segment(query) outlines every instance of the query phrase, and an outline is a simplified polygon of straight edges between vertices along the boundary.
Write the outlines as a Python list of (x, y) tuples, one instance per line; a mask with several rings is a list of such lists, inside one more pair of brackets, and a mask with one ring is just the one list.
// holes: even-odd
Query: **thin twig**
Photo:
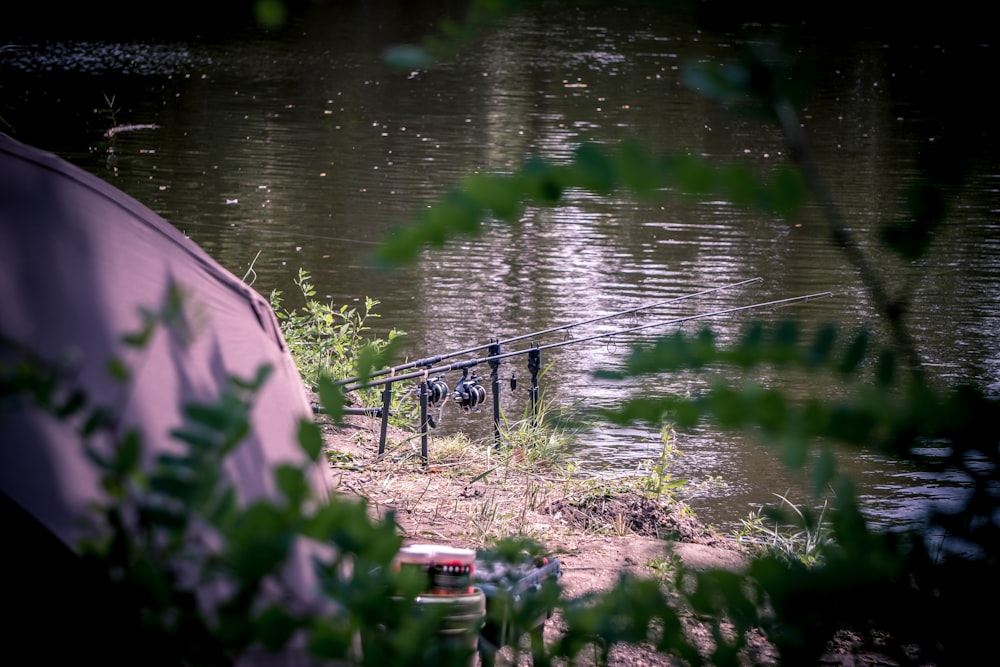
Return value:
[(253, 268), (263, 249), (257, 251), (258, 252), (254, 259), (251, 263), (249, 267), (242, 280), (245, 282), (247, 277), (251, 274), (253, 274), (253, 279), (248, 285), (252, 286), (256, 279), (257, 275)]
[(890, 297), (889, 293), (875, 268), (865, 255), (860, 244), (850, 232), (840, 208), (836, 203), (821, 174), (810, 143), (805, 135), (793, 106), (786, 98), (778, 98), (773, 105), (778, 122), (790, 146), (792, 157), (799, 166), (808, 185), (816, 197), (829, 225), (834, 241), (854, 266), (879, 311), (886, 315), (891, 334), (915, 376), (919, 379), (923, 377), (923, 366), (914, 341), (903, 321), (905, 310), (903, 299)]

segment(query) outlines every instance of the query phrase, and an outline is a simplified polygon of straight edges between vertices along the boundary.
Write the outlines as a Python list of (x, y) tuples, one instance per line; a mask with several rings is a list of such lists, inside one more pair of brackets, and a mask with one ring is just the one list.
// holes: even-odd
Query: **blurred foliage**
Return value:
[[(81, 623), (101, 635), (79, 651), (82, 658), (100, 656), (102, 664), (231, 665), (262, 659), (279, 664), (316, 658), (354, 665), (468, 665), (475, 642), (443, 642), (442, 625), (477, 636), (476, 618), (448, 619), (448, 609), (421, 608), (417, 595), (427, 589), (425, 580), (393, 565), (402, 541), (392, 517), (372, 521), (364, 502), (320, 493), (312, 481), (322, 458), (323, 440), (318, 424), (304, 419), (298, 426), (302, 459), (273, 465), (273, 493), (250, 498), (228, 460), (250, 432), (253, 406), (272, 369), (263, 365), (252, 378), (230, 378), (214, 401), (183, 405), (184, 421), (169, 434), (145, 434), (138, 428), (124, 429), (115, 409), (93, 404), (85, 391), (74, 389), (75, 374), (34, 355), (31, 351), (0, 338), (0, 403), (7, 409), (41, 409), (60, 422), (80, 427), (81, 446), (97, 471), (104, 498), (91, 506), (83, 539), (74, 546), (80, 565), (62, 603), (71, 607), (87, 605), (102, 625), (81, 619)], [(183, 295), (174, 289), (161, 309), (142, 311), (142, 327), (121, 337), (123, 346), (141, 355), (162, 327), (188, 334)], [(109, 372), (126, 392), (134, 376), (124, 359), (107, 364)], [(178, 447), (149, 447), (166, 435)], [(72, 598), (85, 590), (86, 601)]]
[[(557, 206), (570, 188), (602, 194), (621, 189), (640, 197), (711, 195), (788, 216), (808, 200), (819, 204), (829, 228), (831, 245), (858, 272), (887, 328), (888, 344), (874, 349), (870, 332), (841, 333), (833, 324), (807, 337), (794, 322), (753, 326), (735, 345), (719, 346), (710, 331), (665, 337), (651, 347), (634, 350), (623, 377), (642, 378), (683, 368), (712, 375), (704, 393), (655, 401), (630, 401), (600, 416), (620, 422), (670, 420), (680, 429), (709, 420), (723, 428), (755, 433), (793, 469), (810, 478), (817, 495), (833, 488), (828, 539), (820, 540), (808, 562), (765, 551), (744, 572), (676, 570), (678, 600), (667, 595), (659, 578), (623, 577), (609, 593), (566, 600), (555, 585), (545, 593), (566, 620), (566, 631), (534, 658), (537, 665), (591, 651), (605, 664), (613, 644), (646, 642), (690, 664), (738, 665), (749, 633), (761, 630), (775, 646), (784, 665), (815, 664), (838, 629), (892, 638), (882, 646), (896, 664), (976, 665), (993, 653), (996, 616), (989, 605), (1000, 593), (998, 511), (998, 402), (972, 383), (951, 385), (928, 376), (905, 322), (908, 293), (892, 293), (868, 252), (851, 234), (814, 160), (796, 111), (809, 82), (807, 65), (789, 45), (743, 35), (736, 40), (745, 45), (725, 67), (697, 66), (685, 73), (685, 82), (734, 111), (749, 111), (783, 129), (794, 162), (764, 179), (738, 163), (719, 164), (688, 156), (651, 154), (639, 140), (615, 146), (583, 144), (566, 165), (529, 158), (513, 174), (472, 174), (411, 225), (400, 227), (378, 255), (386, 266), (416, 260), (421, 250), (459, 234), (476, 234), (490, 218), (516, 225), (526, 204)], [(468, 664), (468, 654), (437, 655), (433, 618), (411, 612), (417, 585), (390, 567), (400, 541), (391, 523), (371, 521), (362, 504), (310, 497), (305, 466), (280, 465), (273, 471), (277, 498), (240, 504), (221, 463), (244, 437), (254, 396), (268, 374), (233, 381), (214, 404), (187, 406), (187, 422), (173, 434), (184, 452), (159, 458), (151, 471), (141, 467), (146, 440), (139, 432), (118, 433), (113, 415), (88, 404), (86, 396), (67, 389), (52, 368), (22, 356), (23, 363), (2, 367), (0, 390), (29, 396), (59, 419), (84, 415), (84, 437), (103, 429), (116, 438), (111, 455), (91, 454), (107, 492), (98, 532), (82, 548), (85, 561), (117, 614), (108, 621), (149, 662), (230, 665), (255, 647), (281, 651), (303, 636), (313, 655), (369, 664)], [(968, 149), (988, 105), (960, 103), (987, 86), (968, 61), (947, 69), (950, 98), (942, 108), (941, 122), (963, 141), (939, 141), (915, 162), (922, 172), (904, 210), (884, 227), (880, 242), (904, 262), (923, 257), (952, 212), (950, 194), (971, 164)], [(931, 514), (928, 531), (880, 532), (867, 525), (850, 479), (837, 470), (831, 446), (873, 448), (967, 480), (966, 504)], [(460, 49), (510, 11), (523, 9), (525, 2), (473, 1), (465, 23), (447, 22), (425, 44), (393, 53), (423, 64)], [(290, 345), (319, 342), (328, 367), (334, 351), (322, 348), (330, 336), (359, 333), (368, 314), (312, 305), (303, 314), (288, 314)], [(328, 546), (313, 558), (328, 606), (268, 596), (268, 585), (302, 543)], [(708, 27), (765, 26), (777, 16), (793, 22), (804, 8), (779, 2), (754, 23), (749, 4), (721, 3), (733, 12), (706, 12), (719, 3), (652, 3), (690, 9)], [(782, 372), (809, 372), (819, 386), (845, 386), (838, 398), (788, 395), (779, 382)], [(714, 653), (700, 655), (683, 629), (688, 610), (712, 626)], [(829, 4), (830, 34), (849, 40), (856, 13)], [(299, 438), (309, 462), (317, 462), (322, 441), (315, 424), (303, 422)], [(218, 604), (206, 610), (199, 595), (206, 589), (218, 591)], [(124, 384), (130, 377), (127, 365), (117, 361), (108, 367)], [(283, 8), (260, 3), (267, 20), (281, 21)], [(130, 340), (141, 348), (157, 318)], [(764, 368), (773, 374), (767, 384), (753, 378)], [(963, 16), (970, 30), (988, 24)], [(806, 527), (821, 523), (803, 510)], [(311, 300), (304, 275), (299, 286)]]
[(652, 156), (637, 142), (626, 142), (610, 150), (595, 144), (583, 144), (576, 149), (573, 161), (566, 165), (555, 165), (536, 158), (528, 159), (518, 172), (510, 174), (471, 174), (459, 186), (426, 210), (416, 222), (397, 227), (380, 247), (376, 260), (387, 267), (417, 261), (423, 248), (441, 246), (445, 241), (458, 235), (478, 235), (485, 220), (494, 219), (511, 224), (518, 224), (527, 204), (549, 206), (558, 204), (568, 190), (574, 189), (606, 194), (619, 189), (626, 189), (638, 196), (648, 197), (667, 189), (698, 197), (710, 195), (780, 214), (793, 212), (803, 202), (804, 186), (796, 169), (780, 168), (765, 181), (747, 166), (735, 165), (718, 166), (701, 157), (684, 155)]
[[(870, 249), (854, 237), (816, 162), (798, 110), (809, 92), (820, 47), (840, 48), (851, 39), (879, 39), (894, 34), (909, 40), (934, 37), (950, 55), (936, 80), (923, 83), (944, 139), (914, 161), (920, 173), (896, 219), (885, 222), (878, 241), (904, 264), (924, 258), (953, 209), (951, 196), (981, 149), (986, 117), (980, 112), (985, 83), (971, 74), (983, 66), (982, 49), (966, 61), (972, 43), (955, 26), (980, 35), (981, 27), (959, 7), (947, 9), (944, 16), (894, 18), (850, 24), (851, 5), (809, 6), (779, 3), (765, 7), (707, 1), (700, 8), (686, 3), (646, 3), (690, 10), (703, 26), (728, 30), (739, 46), (730, 61), (688, 65), (682, 81), (733, 113), (747, 114), (782, 129), (792, 161), (763, 180), (739, 162), (720, 164), (692, 156), (651, 154), (638, 139), (617, 146), (582, 144), (568, 163), (553, 164), (532, 156), (511, 174), (472, 174), (410, 224), (397, 229), (377, 258), (388, 266), (409, 262), (456, 234), (479, 234), (487, 222), (518, 223), (527, 205), (558, 206), (571, 188), (600, 195), (619, 190), (640, 197), (709, 194), (771, 214), (792, 215), (807, 201), (818, 205), (828, 226), (831, 245), (859, 275), (887, 329), (888, 343), (875, 350), (873, 332), (841, 332), (832, 324), (808, 337), (794, 321), (751, 326), (737, 343), (719, 347), (710, 331), (666, 336), (650, 347), (633, 350), (624, 373), (608, 374), (625, 379), (691, 369), (707, 375), (707, 389), (692, 396), (629, 400), (599, 416), (618, 422), (675, 423), (680, 430), (710, 419), (721, 428), (755, 434), (793, 469), (810, 478), (817, 497), (833, 488), (828, 539), (811, 541), (809, 562), (765, 552), (755, 559), (745, 577), (725, 572), (687, 573), (694, 584), (686, 600), (698, 614), (732, 622), (738, 631), (763, 628), (786, 664), (814, 664), (837, 629), (850, 629), (869, 637), (884, 631), (893, 639), (885, 649), (900, 664), (969, 664), (992, 652), (995, 614), (970, 603), (969, 591), (988, 601), (1000, 591), (997, 569), (1000, 418), (997, 399), (972, 383), (947, 383), (929, 376), (905, 320), (910, 293), (890, 289)], [(832, 446), (874, 449), (965, 480), (970, 495), (962, 508), (931, 511), (928, 529), (886, 534), (870, 529), (862, 515), (851, 480), (838, 472)], [(577, 632), (603, 637), (602, 661), (609, 642), (647, 640), (641, 631), (655, 617), (665, 631), (675, 625), (667, 602), (637, 582), (625, 581), (613, 592), (584, 611), (567, 610), (569, 633), (555, 652), (577, 650)], [(427, 64), (469, 41), (469, 34), (447, 27), (408, 54)], [(843, 387), (836, 397), (791, 395), (780, 387), (781, 372), (808, 372), (819, 386)], [(720, 637), (713, 664), (736, 664), (742, 631)], [(698, 663), (682, 639), (667, 632), (654, 640), (665, 649)], [(789, 26), (784, 44), (762, 35), (772, 22)], [(492, 11), (520, 11), (520, 2), (473, 2)], [(815, 531), (818, 519), (802, 514), (806, 526)], [(765, 368), (769, 372), (767, 384), (753, 378)], [(464, 28), (475, 33), (482, 25), (472, 20)], [(808, 24), (813, 33), (793, 29)]]

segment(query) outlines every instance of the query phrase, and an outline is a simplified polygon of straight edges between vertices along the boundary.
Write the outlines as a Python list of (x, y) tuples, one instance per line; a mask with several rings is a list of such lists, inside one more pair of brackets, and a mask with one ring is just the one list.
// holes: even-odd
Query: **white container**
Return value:
[(401, 548), (395, 560), (398, 567), (420, 567), (426, 574), (428, 579), (427, 590), (428, 594), (441, 595), (466, 595), (471, 591), (476, 552), (472, 550), (431, 544), (417, 544)]

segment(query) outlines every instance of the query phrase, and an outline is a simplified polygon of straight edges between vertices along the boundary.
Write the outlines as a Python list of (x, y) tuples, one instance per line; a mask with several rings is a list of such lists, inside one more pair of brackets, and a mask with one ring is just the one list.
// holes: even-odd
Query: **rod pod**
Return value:
[[(682, 324), (691, 321), (731, 314), (744, 311), (768, 307), (778, 307), (820, 298), (832, 297), (833, 293), (828, 291), (769, 301), (651, 323), (575, 339), (571, 339), (536, 347), (491, 355), (485, 358), (477, 358), (400, 375), (395, 375), (385, 380), (369, 379), (365, 383), (355, 379), (353, 387), (342, 382), (345, 392), (363, 388), (385, 385), (383, 392), (382, 429), (379, 447), (379, 455), (384, 452), (391, 394), (391, 386), (392, 382), (418, 378), (426, 378), (430, 373), (438, 374), (457, 369), (463, 369), (463, 377), (456, 389), (456, 393), (468, 383), (470, 389), (478, 389), (483, 395), (477, 397), (478, 402), (485, 398), (485, 391), (478, 383), (478, 377), (468, 378), (468, 369), (482, 363), (491, 363), (526, 353), (529, 358), (529, 369), (532, 373), (531, 397), (534, 414), (536, 421), (539, 409), (538, 398), (537, 373), (540, 368), (541, 350), (552, 349), (657, 327)], [(538, 369), (532, 370), (536, 364)]]

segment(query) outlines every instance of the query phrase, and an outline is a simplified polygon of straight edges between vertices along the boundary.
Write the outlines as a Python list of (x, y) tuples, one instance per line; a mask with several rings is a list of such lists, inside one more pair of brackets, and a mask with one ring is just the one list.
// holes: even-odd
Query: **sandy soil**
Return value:
[[(365, 498), (373, 518), (393, 515), (406, 544), (434, 544), (482, 550), (501, 537), (526, 536), (538, 542), (551, 557), (560, 560), (563, 594), (571, 598), (611, 588), (623, 572), (652, 576), (669, 576), (671, 559), (678, 556), (688, 568), (742, 568), (746, 562), (746, 554), (735, 541), (707, 529), (694, 515), (676, 504), (656, 502), (633, 492), (608, 496), (597, 493), (586, 494), (556, 478), (522, 468), (499, 470), (483, 475), (485, 466), (468, 468), (468, 461), (437, 460), (432, 450), (427, 467), (420, 461), (420, 436), (391, 429), (383, 457), (377, 456), (380, 424), (375, 419), (350, 415), (341, 427), (321, 418), (331, 463), (330, 482), (338, 492)], [(830, 653), (818, 664), (846, 666), (887, 663), (858, 649), (856, 638), (845, 635), (830, 644)], [(661, 666), (683, 664), (647, 647), (630, 645), (614, 647), (610, 664), (617, 666)], [(764, 666), (778, 665), (773, 649), (763, 637), (753, 637), (743, 663)], [(712, 647), (708, 630), (692, 619), (688, 632), (706, 656)], [(557, 612), (543, 627), (547, 641), (566, 627)], [(513, 664), (509, 647), (498, 655), (497, 665)], [(522, 652), (519, 663), (530, 666), (531, 660)]]

